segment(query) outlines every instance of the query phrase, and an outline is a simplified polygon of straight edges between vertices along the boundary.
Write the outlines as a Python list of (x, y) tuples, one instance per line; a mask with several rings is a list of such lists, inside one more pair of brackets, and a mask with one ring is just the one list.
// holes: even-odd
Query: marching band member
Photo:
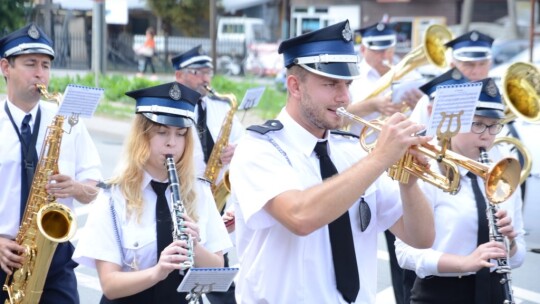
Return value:
[[(194, 254), (194, 267), (223, 267), (223, 251), (232, 245), (217, 210), (208, 183), (195, 179), (193, 155), (193, 133), (189, 130), (194, 124), (194, 106), (201, 95), (178, 83), (174, 82), (166, 84), (125, 93), (136, 100), (136, 115), (125, 146), (125, 162), (119, 166), (118, 174), (110, 180), (92, 208), (74, 255), (77, 262), (89, 267), (96, 268), (104, 295), (99, 303), (187, 303), (186, 294), (175, 291), (183, 278), (179, 273), (182, 264)], [(165, 165), (166, 155), (172, 155), (176, 165), (183, 208), (176, 207), (171, 198), (167, 169)], [(180, 233), (189, 235), (192, 242), (173, 238), (172, 214), (185, 210), (177, 223)]]
[(236, 207), (237, 249), (241, 265), (236, 288), (237, 300), (241, 303), (374, 303), (376, 293), (377, 237), (379, 232), (389, 229), (413, 246), (423, 248), (430, 247), (434, 238), (432, 216), (428, 203), (412, 178), (408, 184), (397, 185), (385, 175), (379, 178), (389, 166), (397, 162), (411, 146), (427, 142), (431, 138), (409, 136), (424, 128), (407, 120), (403, 114), (397, 113), (389, 118), (382, 130), (376, 148), (368, 156), (361, 148), (356, 138), (346, 134), (334, 134), (329, 131), (341, 127), (344, 121), (335, 111), (350, 104), (349, 85), (358, 76), (357, 61), (348, 20), (284, 41), (277, 50), (284, 55), (287, 72), (288, 101), (277, 118), (259, 126), (252, 126), (237, 147), (230, 169), (233, 197)]
[[(502, 275), (495, 272), (483, 274), (482, 269), (493, 268), (496, 264), (493, 259), (505, 258), (507, 253), (503, 242), (489, 241), (488, 224), (486, 218), (486, 202), (482, 180), (471, 173), (460, 167), (461, 183), (460, 191), (456, 195), (452, 195), (426, 183), (421, 183), (422, 189), (431, 202), (435, 218), (436, 232), (434, 245), (429, 249), (416, 249), (404, 244), (400, 239), (396, 240), (396, 252), (399, 263), (403, 268), (414, 270), (418, 276), (411, 291), (411, 303), (504, 303), (503, 286), (500, 282)], [(488, 149), (498, 133), (503, 129), (499, 122), (503, 115), (503, 107), (500, 95), (492, 79), (482, 79), (483, 85), (470, 132), (458, 134), (451, 139), (450, 150), (476, 161), (480, 154), (479, 148)], [(520, 194), (517, 190), (509, 199), (498, 205), (502, 208), (496, 213), (498, 232), (508, 238), (509, 244), (509, 263), (512, 268), (518, 267), (523, 263), (525, 255), (525, 246)], [(433, 97), (437, 86), (467, 82), (466, 78), (455, 68), (428, 83), (421, 88), (427, 95)], [(439, 167), (435, 164), (431, 166), (435, 171)]]
[[(2, 180), (0, 185), (0, 283), (5, 283), (6, 274), (22, 266), (26, 258), (18, 253), (24, 252), (24, 247), (17, 244), (14, 240), (18, 233), (32, 183), (33, 170), (29, 174), (28, 169), (36, 169), (40, 152), (46, 135), (46, 131), (58, 111), (58, 107), (51, 102), (40, 101), (40, 94), (35, 84), (48, 85), (53, 61), (55, 57), (52, 40), (35, 24), (30, 24), (7, 35), (0, 40), (0, 65), (6, 82), (7, 100), (0, 102), (0, 173)], [(73, 210), (75, 200), (87, 205), (96, 197), (98, 190), (95, 186), (101, 178), (100, 168), (101, 162), (96, 148), (83, 122), (79, 121), (72, 129), (70, 134), (63, 134), (58, 161), (59, 173), (50, 176), (50, 183), (46, 186), (50, 194), (56, 197), (57, 202), (64, 204)], [(70, 241), (58, 244), (48, 271), (40, 303), (79, 303), (79, 296), (77, 290), (77, 281), (74, 270), (77, 265), (71, 258), (74, 248)], [(5, 302), (7, 294), (4, 290), (0, 290), (0, 304)], [(30, 137), (25, 141), (25, 133)], [(70, 129), (65, 123), (64, 129)]]
[[(197, 136), (195, 145), (196, 155), (202, 154), (204, 160), (196, 156), (196, 171), (198, 176), (203, 176), (205, 172), (207, 163), (221, 132), (224, 120), (231, 109), (230, 105), (227, 101), (208, 94), (206, 87), (209, 87), (213, 76), (213, 67), (212, 60), (202, 49), (201, 44), (171, 59), (175, 74), (176, 81), (200, 93), (202, 97), (198, 100), (195, 109), (195, 116)], [(228, 143), (221, 153), (220, 160), (222, 167), (215, 181), (216, 184), (220, 183), (234, 154), (236, 145), (245, 132), (244, 128), (235, 115), (232, 122)], [(214, 304), (235, 304), (234, 293), (234, 282), (228, 292), (210, 293), (206, 295), (210, 302)], [(232, 238), (234, 238), (234, 207), (227, 202), (223, 210), (219, 210), (223, 215), (223, 221), (226, 222)], [(225, 253), (225, 267), (229, 266), (228, 253)]]
[[(491, 47), (493, 43), (493, 38), (478, 31), (474, 30), (460, 36), (448, 42), (444, 45), (452, 49), (452, 60), (450, 64), (451, 68), (457, 68), (469, 81), (478, 81), (487, 78), (492, 63), (491, 54)], [(421, 98), (411, 114), (410, 119), (416, 122), (423, 123), (428, 123), (430, 115), (427, 110), (430, 99), (426, 96)]]

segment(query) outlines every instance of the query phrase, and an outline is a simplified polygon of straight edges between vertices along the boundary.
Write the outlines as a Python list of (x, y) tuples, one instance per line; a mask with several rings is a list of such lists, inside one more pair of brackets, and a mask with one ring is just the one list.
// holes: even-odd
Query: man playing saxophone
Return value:
[[(7, 274), (12, 274), (14, 270), (23, 266), (27, 259), (20, 253), (24, 250), (14, 239), (17, 235), (32, 184), (32, 178), (44, 140), (46, 131), (59, 108), (51, 103), (40, 101), (40, 94), (36, 86), (39, 84), (48, 85), (52, 63), (55, 53), (52, 47), (52, 42), (42, 30), (34, 24), (30, 24), (0, 39), (0, 66), (6, 82), (7, 98), (0, 103), (0, 174), (1, 178), (0, 189), (0, 283), (4, 284)], [(73, 200), (86, 204), (92, 201), (97, 193), (95, 185), (101, 178), (99, 155), (83, 123), (81, 122), (74, 126), (69, 134), (64, 134), (58, 159), (59, 172), (53, 172), (46, 187), (48, 193), (56, 197), (58, 203), (62, 203), (73, 209)], [(47, 273), (37, 274), (47, 276), (40, 303), (79, 303), (74, 268), (78, 265), (70, 259), (74, 249), (71, 243), (65, 242), (58, 245)], [(4, 303), (7, 295), (3, 290), (0, 294), (0, 303)]]
[[(196, 172), (198, 176), (205, 176), (206, 171), (214, 168), (208, 168), (206, 164), (213, 165), (219, 162), (222, 167), (213, 182), (215, 186), (221, 182), (235, 151), (236, 144), (244, 134), (244, 128), (234, 114), (235, 109), (231, 108), (230, 101), (216, 96), (214, 92), (209, 94), (210, 83), (213, 76), (213, 66), (211, 58), (205, 53), (199, 45), (171, 59), (174, 68), (176, 81), (200, 93), (202, 97), (198, 101), (195, 108), (195, 119), (197, 124), (195, 129), (197, 133), (195, 144)], [(228, 293), (212, 293), (206, 295), (212, 303), (234, 303), (234, 284)], [(223, 220), (227, 222), (227, 227), (232, 231), (234, 220), (234, 211), (231, 206), (226, 206), (219, 212), (224, 212)], [(221, 133), (228, 127), (229, 138), (222, 138)], [(220, 206), (226, 202), (219, 202), (217, 197), (215, 202)], [(225, 258), (225, 265), (228, 266), (228, 258), (226, 253)], [(212, 151), (223, 147), (221, 151)], [(210, 158), (219, 156), (218, 160)], [(203, 157), (196, 157), (202, 153)]]

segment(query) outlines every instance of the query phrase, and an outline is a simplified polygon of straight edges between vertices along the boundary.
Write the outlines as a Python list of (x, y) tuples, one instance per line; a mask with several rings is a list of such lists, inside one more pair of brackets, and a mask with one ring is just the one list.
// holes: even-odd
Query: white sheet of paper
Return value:
[(91, 118), (105, 90), (101, 88), (87, 87), (73, 84), (69, 84), (66, 88), (63, 96), (63, 100), (57, 113), (65, 116), (69, 116), (73, 114), (79, 114), (80, 117), (84, 117)]
[[(442, 86), (437, 87), (431, 116), (427, 128), (426, 136), (435, 136), (437, 133), (437, 129), (443, 117), (441, 113), (445, 112), (447, 116), (441, 129), (442, 132), (449, 130), (453, 131), (457, 129), (457, 125), (458, 119), (455, 117), (451, 118), (447, 115), (456, 115), (462, 111), (464, 111), (460, 118), (461, 126), (459, 129), (459, 133), (469, 132), (470, 130), (476, 107), (482, 87), (482, 82), (475, 82), (462, 84)], [(452, 119), (449, 127), (450, 119)]]
[(247, 90), (241, 103), (239, 107), (239, 110), (247, 110), (256, 106), (257, 106), (266, 88), (266, 87), (262, 86), (260, 87), (252, 88)]
[(189, 292), (193, 290), (196, 291), (208, 292), (213, 291), (224, 292), (228, 290), (240, 268), (190, 268), (188, 272), (185, 275), (181, 283), (177, 289), (178, 292)]
[(401, 103), (403, 100), (403, 96), (404, 94), (412, 89), (417, 89), (421, 86), (427, 82), (423, 79), (417, 79), (413, 80), (410, 80), (392, 83), (392, 102), (395, 103)]

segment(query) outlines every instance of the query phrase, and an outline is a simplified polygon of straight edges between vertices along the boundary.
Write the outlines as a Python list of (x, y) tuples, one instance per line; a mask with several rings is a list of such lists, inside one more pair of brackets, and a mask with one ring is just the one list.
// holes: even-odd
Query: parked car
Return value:
[(510, 40), (495, 40), (492, 47), (492, 56), (493, 66), (497, 66), (504, 63), (508, 62), (513, 57), (525, 50), (528, 50), (529, 46), (529, 41), (524, 39), (514, 39)]
[[(495, 78), (496, 81), (500, 81), (507, 69), (512, 63), (519, 62), (529, 62), (529, 47), (520, 52), (516, 55), (508, 59), (503, 63), (499, 65), (492, 68), (489, 73), (489, 76)], [(533, 51), (533, 64), (540, 66), (540, 43), (535, 43)]]

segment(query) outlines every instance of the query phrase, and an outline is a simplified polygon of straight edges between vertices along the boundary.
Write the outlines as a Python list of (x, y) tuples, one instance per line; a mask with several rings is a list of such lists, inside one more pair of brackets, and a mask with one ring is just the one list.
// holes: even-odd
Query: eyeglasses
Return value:
[(489, 134), (494, 135), (496, 135), (500, 133), (503, 127), (503, 124), (498, 123), (490, 125), (487, 125), (481, 122), (473, 122), (471, 128), (471, 132), (477, 134), (481, 134), (487, 129), (489, 129)]
[(359, 220), (360, 224), (360, 230), (363, 232), (367, 229), (370, 223), (371, 219), (371, 212), (370, 208), (368, 204), (364, 199), (364, 197), (361, 197), (361, 200), (359, 206), (359, 216), (360, 216)]
[(214, 75), (214, 74), (213, 70), (209, 69), (209, 70), (189, 69), (186, 69), (187, 72), (193, 75), (198, 76), (206, 76), (213, 77)]

